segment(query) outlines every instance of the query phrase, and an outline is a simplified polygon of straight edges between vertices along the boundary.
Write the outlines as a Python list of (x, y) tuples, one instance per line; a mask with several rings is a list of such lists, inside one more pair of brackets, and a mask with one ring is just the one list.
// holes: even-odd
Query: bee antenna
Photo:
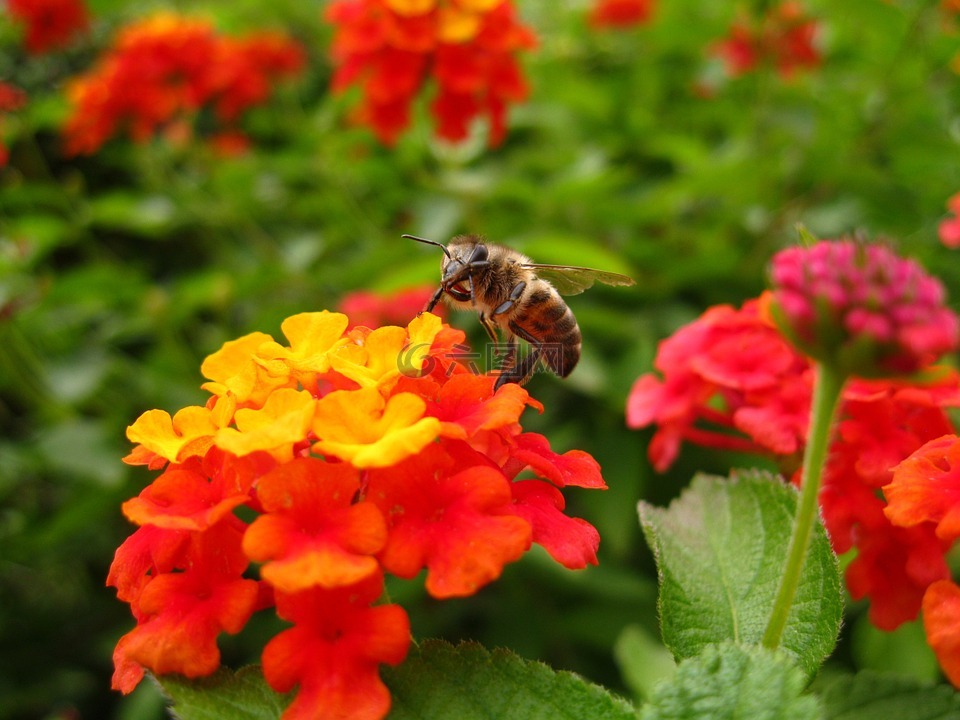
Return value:
[(422, 243), (439, 247), (443, 251), (447, 258), (451, 258), (450, 254), (445, 245), (441, 243), (420, 237), (409, 234), (403, 234), (401, 237), (405, 239), (412, 239)]

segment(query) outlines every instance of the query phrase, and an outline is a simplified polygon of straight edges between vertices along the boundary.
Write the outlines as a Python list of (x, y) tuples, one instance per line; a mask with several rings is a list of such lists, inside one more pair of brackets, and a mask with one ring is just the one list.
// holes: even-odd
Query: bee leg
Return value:
[(523, 293), (527, 285), (526, 281), (520, 281), (512, 289), (508, 299), (499, 305), (491, 314), (493, 316), (502, 314), (511, 310)]
[(498, 337), (496, 333), (495, 327), (489, 318), (481, 311), (479, 314), (479, 320), (484, 329), (489, 337), (495, 345), (498, 343)]
[(431, 312), (439, 302), (443, 295), (444, 289), (442, 284), (433, 295), (425, 307), (424, 310), (419, 313), (418, 312), (418, 316), (425, 312)]
[(508, 382), (516, 383), (522, 385), (526, 383), (533, 373), (540, 359), (542, 351), (540, 347), (534, 346), (530, 352), (517, 364), (513, 364), (516, 346), (515, 341), (512, 345), (514, 352), (511, 353), (511, 366), (502, 370), (494, 387), (494, 392)]
[(512, 332), (511, 337), (512, 350), (511, 359), (515, 356), (516, 348), (516, 336), (521, 337), (531, 345), (531, 351), (518, 363), (506, 370), (502, 371), (495, 385), (495, 391), (508, 382), (512, 382), (522, 385), (526, 383), (532, 375), (536, 368), (542, 355), (543, 349), (541, 342), (535, 337), (514, 322), (510, 322), (509, 327)]

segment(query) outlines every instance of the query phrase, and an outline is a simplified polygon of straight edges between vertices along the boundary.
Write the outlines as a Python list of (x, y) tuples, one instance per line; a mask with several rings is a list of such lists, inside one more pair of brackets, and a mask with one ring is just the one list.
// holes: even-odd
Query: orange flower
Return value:
[(928, 587), (923, 599), (923, 620), (927, 639), (947, 677), (954, 686), (960, 687), (960, 587), (948, 580), (939, 580)]
[(947, 435), (926, 443), (894, 468), (892, 482), (882, 488), (888, 504), (884, 511), (887, 517), (896, 525), (908, 527), (923, 523), (935, 523), (937, 537), (948, 542), (953, 542), (960, 538), (960, 437)]
[[(341, 712), (345, 718), (382, 718), (389, 708), (390, 697), (378, 676), (379, 664), (401, 662), (410, 640), (406, 613), (395, 605), (370, 606), (380, 596), (385, 571), (409, 580), (426, 568), (426, 590), (437, 598), (469, 595), (493, 580), (536, 541), (568, 569), (595, 564), (599, 535), (587, 522), (564, 515), (563, 486), (605, 487), (596, 462), (582, 451), (553, 452), (544, 436), (522, 432), (519, 418), (528, 404), (542, 410), (523, 388), (511, 383), (494, 392), (495, 376), (475, 375), (461, 363), (464, 336), (429, 313), (416, 317), (405, 327), (352, 327), (344, 314), (322, 312), (298, 314), (282, 322), (285, 345), (260, 332), (227, 343), (203, 362), (208, 402), (170, 414), (157, 410), (146, 412), (127, 431), (137, 446), (127, 460), (167, 470), (122, 508), (127, 518), (141, 526), (118, 550), (107, 581), (132, 610), (138, 625), (118, 642), (113, 686), (128, 693), (148, 670), (197, 676), (211, 673), (219, 663), (218, 635), (240, 630), (254, 608), (275, 604), (277, 613), (294, 624), (269, 642), (263, 653), (264, 675), (276, 691), (300, 687), (285, 719)], [(250, 562), (259, 563), (260, 583), (242, 576)], [(529, 467), (536, 478), (516, 481), (518, 474)], [(237, 512), (242, 507), (244, 517), (256, 516), (248, 527)]]
[(208, 21), (161, 12), (123, 28), (109, 49), (91, 71), (72, 80), (66, 91), (73, 110), (63, 129), (69, 154), (92, 154), (113, 136), (126, 132), (136, 141), (145, 141), (160, 133), (176, 128), (178, 135), (189, 137), (193, 130), (193, 120), (202, 109), (211, 108), (227, 130), (236, 131), (234, 125), (249, 108), (266, 103), (278, 79), (298, 75), (304, 64), (304, 51), (286, 36), (268, 31), (239, 38), (220, 37)]
[(383, 143), (393, 144), (409, 124), (411, 101), (432, 78), (437, 88), (430, 106), (435, 120), (437, 137), (454, 142), (465, 140), (474, 118), (486, 114), (490, 123), (489, 141), (492, 146), (501, 143), (505, 135), (507, 105), (525, 100), (529, 90), (517, 63), (517, 54), (536, 45), (533, 33), (518, 22), (512, 0), (336, 0), (326, 10), (326, 18), (338, 28), (331, 51), (337, 68), (332, 85), (337, 93), (353, 85), (361, 85), (365, 97), (355, 117), (361, 124), (371, 127)]
[(182, 571), (155, 574), (143, 587), (131, 608), (138, 620), (137, 627), (119, 640), (115, 657), (117, 671), (114, 676), (114, 687), (129, 692), (139, 679), (130, 684), (139, 675), (132, 662), (161, 674), (175, 672), (190, 677), (200, 677), (211, 673), (218, 667), (220, 654), (215, 641), (220, 632), (238, 633), (253, 613), (258, 594), (258, 582), (241, 577), (248, 563), (240, 549), (241, 531), (234, 522), (224, 521), (204, 533), (195, 535), (176, 567)]
[(253, 561), (266, 562), (261, 571), (263, 578), (280, 592), (292, 593), (318, 586), (327, 588), (351, 585), (378, 572), (380, 568), (372, 555), (382, 549), (387, 534), (385, 522), (377, 508), (368, 503), (353, 503), (353, 498), (360, 488), (358, 471), (350, 465), (326, 463), (314, 458), (298, 458), (289, 463), (278, 466), (258, 483), (258, 497), (266, 513), (254, 521), (244, 536), (244, 550)]

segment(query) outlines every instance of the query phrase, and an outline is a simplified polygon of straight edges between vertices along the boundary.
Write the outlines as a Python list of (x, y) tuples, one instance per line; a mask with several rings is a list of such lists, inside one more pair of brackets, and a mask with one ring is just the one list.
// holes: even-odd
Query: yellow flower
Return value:
[(375, 387), (352, 391), (334, 391), (318, 401), (312, 429), (320, 440), (312, 446), (314, 451), (348, 461), (356, 468), (389, 467), (409, 456), (417, 453), (438, 437), (441, 422), (435, 417), (424, 417), (426, 406), (424, 400), (412, 393), (399, 393), (386, 400)]
[(455, 4), (466, 11), (480, 13), (487, 13), (503, 3), (503, 0), (455, 0)]
[(441, 41), (447, 43), (464, 43), (475, 37), (480, 28), (481, 19), (479, 14), (451, 6), (446, 6), (440, 9), (438, 19), (438, 35)]
[(222, 397), (228, 394), (234, 395), (239, 403), (245, 405), (261, 406), (275, 389), (282, 387), (292, 387), (296, 385), (296, 380), (290, 376), (289, 369), (284, 375), (275, 376), (255, 361), (255, 353), (266, 343), (275, 343), (270, 335), (260, 332), (255, 332), (225, 343), (221, 349), (207, 357), (201, 365), (201, 373), (212, 382), (203, 383), (202, 388), (217, 396)]
[(358, 344), (345, 344), (328, 354), (331, 368), (354, 381), (363, 388), (390, 389), (401, 375), (415, 374), (422, 368), (424, 359), (428, 355), (433, 340), (442, 327), (442, 321), (436, 316), (426, 313), (411, 321), (406, 329), (394, 326), (386, 326), (372, 331)]
[(192, 456), (203, 456), (212, 444), (214, 435), (229, 422), (232, 415), (232, 402), (219, 400), (213, 410), (205, 407), (191, 406), (181, 409), (172, 417), (165, 411), (157, 409), (148, 411), (139, 416), (135, 422), (127, 428), (126, 435), (129, 440), (140, 445), (147, 450), (171, 462), (179, 463)]
[(403, 16), (407, 16), (422, 15), (432, 10), (436, 4), (436, 0), (385, 0), (385, 4), (396, 13)]
[(290, 461), (293, 456), (293, 445), (305, 439), (309, 431), (317, 402), (309, 392), (290, 388), (280, 388), (271, 394), (260, 409), (243, 408), (236, 411), (235, 418), (237, 428), (223, 428), (215, 434), (214, 443), (220, 448), (237, 456), (243, 456), (258, 451), (267, 451), (280, 462)]
[(270, 339), (260, 345), (253, 360), (268, 372), (271, 377), (282, 377), (292, 372), (300, 381), (302, 385), (311, 385), (316, 374), (327, 372), (330, 368), (328, 353), (332, 349), (348, 341), (342, 337), (348, 325), (347, 315), (325, 311), (304, 313), (288, 317), (281, 325), (281, 329), (290, 344), (289, 349)]

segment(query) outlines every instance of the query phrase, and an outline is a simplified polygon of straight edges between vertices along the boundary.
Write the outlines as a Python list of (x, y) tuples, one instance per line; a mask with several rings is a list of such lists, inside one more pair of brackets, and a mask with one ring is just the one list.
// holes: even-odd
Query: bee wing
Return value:
[(598, 270), (583, 267), (526, 263), (521, 266), (534, 270), (539, 278), (549, 281), (561, 295), (573, 295), (578, 294), (589, 288), (596, 282), (614, 286), (631, 286), (636, 283), (632, 278), (618, 273)]

